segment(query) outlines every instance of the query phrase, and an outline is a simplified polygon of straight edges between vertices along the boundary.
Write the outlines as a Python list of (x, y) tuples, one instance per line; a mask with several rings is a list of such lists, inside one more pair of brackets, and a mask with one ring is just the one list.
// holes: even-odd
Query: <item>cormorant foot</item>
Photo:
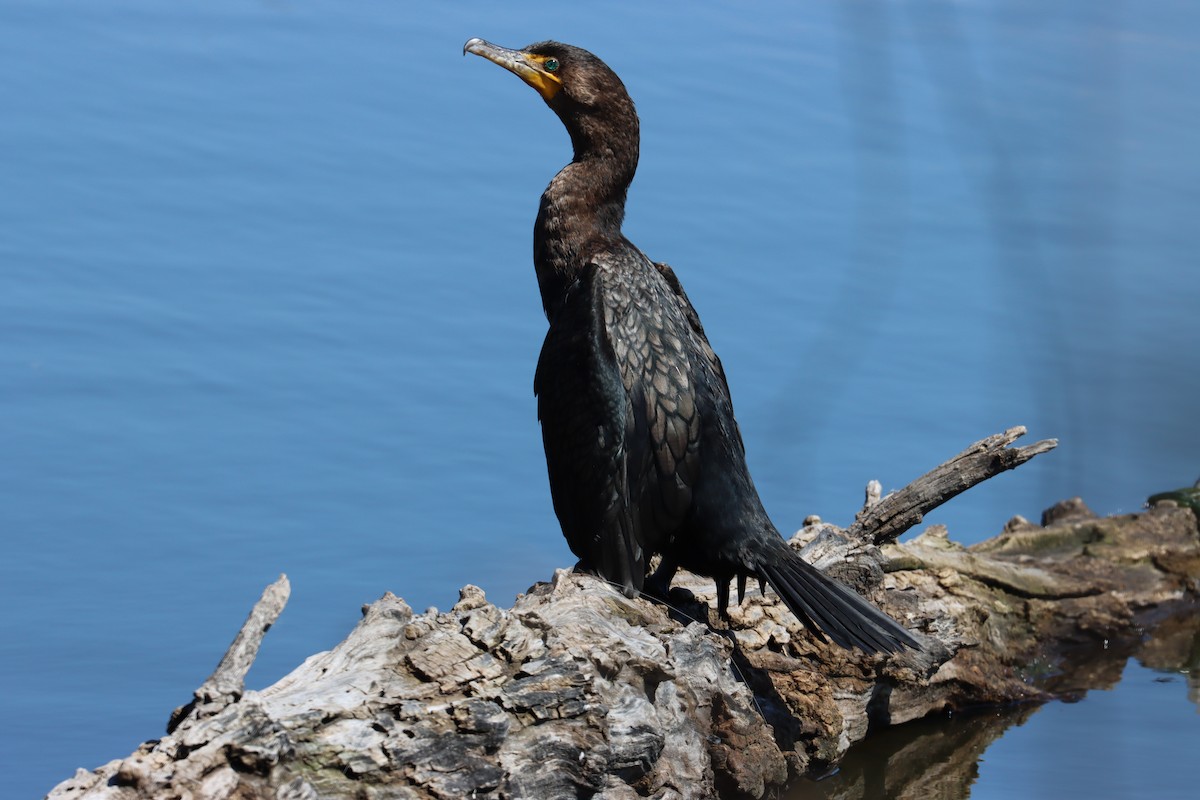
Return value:
[(670, 584), (670, 578), (664, 580), (662, 575), (657, 571), (646, 577), (643, 588), (643, 592), (647, 595), (660, 600), (667, 600), (670, 596), (671, 591)]

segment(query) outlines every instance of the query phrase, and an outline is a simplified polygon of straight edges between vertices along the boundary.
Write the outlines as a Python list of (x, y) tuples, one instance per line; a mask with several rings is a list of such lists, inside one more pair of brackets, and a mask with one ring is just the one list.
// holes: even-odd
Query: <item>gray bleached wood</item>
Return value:
[(184, 719), (191, 715), (202, 717), (211, 716), (230, 704), (240, 700), (244, 692), (244, 678), (256, 659), (263, 637), (278, 618), (290, 596), (290, 583), (284, 574), (277, 581), (267, 587), (213, 673), (194, 693), (192, 701), (173, 712), (167, 726), (168, 733), (173, 732)]
[(775, 596), (751, 592), (726, 623), (715, 618), (712, 581), (682, 575), (675, 608), (625, 596), (590, 576), (560, 572), (504, 609), (489, 603), (480, 589), (468, 585), (452, 610), (418, 615), (391, 593), (365, 609), (362, 621), (336, 649), (310, 657), (288, 676), (262, 691), (216, 692), (227, 704), (180, 717), (172, 733), (94, 771), (82, 771), (53, 790), (50, 797), (125, 800), (156, 798), (330, 798), (764, 797), (794, 775), (826, 768), (869, 731), (938, 712), (1046, 699), (1087, 688), (1086, 678), (1067, 686), (1038, 680), (1036, 676), (1069, 674), (1080, 650), (1142, 640), (1146, 625), (1193, 614), (1200, 573), (1200, 534), (1190, 509), (1163, 507), (1124, 517), (1098, 520), (1079, 503), (1047, 516), (1048, 528), (1016, 520), (996, 539), (965, 549), (935, 526), (907, 544), (875, 547), (871, 529), (855, 536), (816, 521), (793, 540), (809, 559), (860, 589), (918, 636), (923, 650), (875, 658), (823, 644), (801, 628)]
[(1038, 455), (1057, 447), (1057, 439), (1043, 440), (1024, 447), (1010, 448), (1010, 444), (1026, 433), (1026, 427), (1017, 426), (975, 443), (959, 454), (913, 482), (901, 490), (880, 498), (868, 487), (867, 502), (847, 532), (852, 539), (869, 538), (877, 545), (894, 540), (906, 531), (921, 522), (926, 513), (975, 485), (1002, 472), (1013, 469)]

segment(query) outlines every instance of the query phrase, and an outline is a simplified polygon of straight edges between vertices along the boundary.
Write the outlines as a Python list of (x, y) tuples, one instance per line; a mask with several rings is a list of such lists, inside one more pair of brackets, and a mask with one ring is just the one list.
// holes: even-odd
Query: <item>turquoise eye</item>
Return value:
[(552, 58), (545, 59), (544, 66), (547, 72), (554, 72), (559, 68), (559, 63), (556, 59)]

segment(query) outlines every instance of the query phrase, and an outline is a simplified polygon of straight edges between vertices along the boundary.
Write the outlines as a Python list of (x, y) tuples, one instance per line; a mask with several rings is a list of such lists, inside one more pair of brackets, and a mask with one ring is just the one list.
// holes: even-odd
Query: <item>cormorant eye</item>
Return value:
[(559, 63), (557, 59), (549, 58), (544, 61), (544, 66), (547, 72), (555, 72), (559, 67)]

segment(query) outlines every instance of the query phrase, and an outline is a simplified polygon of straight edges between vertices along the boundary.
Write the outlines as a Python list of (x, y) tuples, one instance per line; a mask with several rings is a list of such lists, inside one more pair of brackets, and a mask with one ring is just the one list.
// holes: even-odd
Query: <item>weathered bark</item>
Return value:
[(1002, 472), (1013, 469), (1034, 457), (1057, 447), (1057, 440), (1044, 440), (1025, 447), (1011, 448), (1007, 446), (1026, 433), (1025, 427), (1018, 426), (975, 443), (959, 454), (897, 492), (877, 500), (878, 484), (869, 485), (867, 502), (847, 532), (851, 540), (869, 539), (877, 545), (892, 541), (922, 521), (924, 514), (975, 485)]
[(194, 692), (192, 701), (174, 710), (167, 724), (167, 732), (172, 733), (187, 718), (199, 719), (214, 715), (229, 705), (240, 700), (244, 693), (244, 679), (255, 660), (263, 638), (283, 610), (290, 595), (290, 583), (284, 574), (277, 581), (266, 588), (233, 642), (211, 676)]
[[(92, 772), (82, 771), (50, 793), (53, 798), (215, 798), (712, 797), (762, 797), (795, 775), (826, 768), (870, 730), (949, 710), (1050, 699), (1066, 689), (1039, 676), (1062, 673), (1079, 653), (1142, 639), (1142, 626), (1168, 617), (1200, 594), (1200, 535), (1192, 510), (1170, 506), (1118, 518), (1096, 519), (1080, 504), (1047, 516), (1045, 528), (1017, 519), (996, 539), (965, 549), (935, 526), (908, 543), (878, 547), (912, 512), (890, 512), (854, 525), (858, 537), (814, 521), (794, 541), (811, 561), (862, 589), (920, 638), (922, 651), (874, 658), (821, 643), (801, 628), (774, 596), (752, 592), (725, 625), (711, 612), (712, 581), (686, 579), (669, 607), (644, 599), (630, 600), (590, 576), (560, 572), (504, 609), (488, 603), (480, 590), (468, 585), (451, 611), (418, 615), (391, 593), (371, 606), (348, 639), (262, 691), (199, 691), (192, 713), (176, 713), (174, 732)], [(1015, 463), (1009, 431), (964, 452), (972, 476)], [(928, 491), (898, 492), (897, 507), (928, 509)], [(943, 474), (924, 485), (959, 486), (984, 479)], [(265, 628), (252, 614), (251, 631)]]

